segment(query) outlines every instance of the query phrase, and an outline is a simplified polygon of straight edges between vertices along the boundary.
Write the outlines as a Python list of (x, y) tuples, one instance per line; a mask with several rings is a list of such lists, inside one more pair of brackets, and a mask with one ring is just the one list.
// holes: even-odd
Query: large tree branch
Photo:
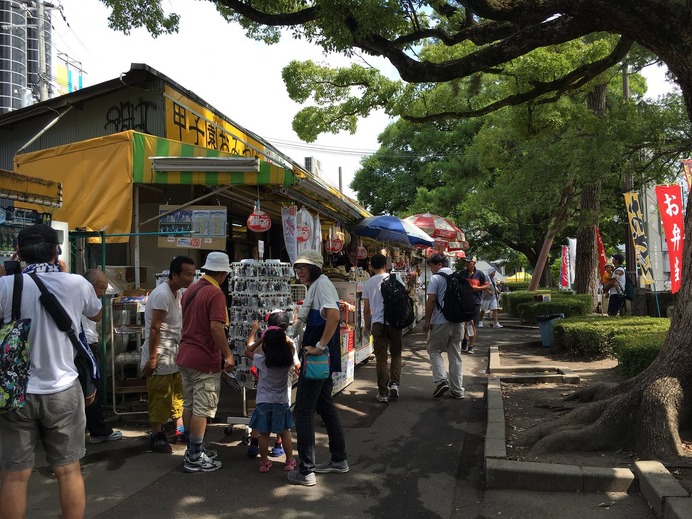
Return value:
[(417, 61), (398, 48), (390, 41), (380, 36), (372, 34), (364, 36), (359, 33), (357, 21), (352, 17), (345, 21), (354, 38), (354, 45), (372, 54), (384, 56), (395, 66), (403, 80), (411, 83), (430, 82), (443, 82), (470, 75), (505, 63), (541, 47), (565, 43), (587, 34), (592, 30), (584, 21), (563, 17), (536, 26), (520, 29), (497, 43), (482, 48), (462, 58), (439, 63)]
[[(468, 110), (440, 112), (419, 117), (415, 116), (401, 115), (405, 120), (416, 122), (429, 122), (454, 118), (463, 118), (481, 116), (507, 106), (516, 106), (549, 93), (556, 92), (556, 97), (567, 91), (579, 88), (589, 81), (613, 66), (624, 58), (633, 45), (633, 41), (622, 37), (613, 50), (607, 57), (580, 67), (560, 79), (549, 82), (533, 82), (534, 87), (526, 92), (511, 95), (481, 108)], [(556, 100), (551, 97), (551, 101)]]
[(317, 15), (317, 10), (314, 6), (290, 13), (267, 13), (253, 8), (250, 4), (240, 0), (217, 0), (217, 3), (226, 7), (232, 10), (254, 22), (269, 26), (290, 26), (301, 25), (315, 20)]

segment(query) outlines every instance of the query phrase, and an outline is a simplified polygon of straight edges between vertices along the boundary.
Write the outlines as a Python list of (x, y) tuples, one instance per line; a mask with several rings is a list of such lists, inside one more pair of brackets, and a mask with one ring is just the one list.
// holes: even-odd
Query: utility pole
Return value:
[[(626, 218), (625, 229), (625, 250), (626, 270), (633, 276), (635, 286), (637, 286), (637, 271), (635, 251), (633, 243), (632, 234), (630, 230), (628, 218)], [(622, 84), (623, 90), (623, 96), (625, 103), (629, 103), (630, 99), (629, 78), (629, 69), (627, 61), (623, 62)], [(625, 185), (625, 191), (628, 192), (634, 190), (634, 183), (630, 168), (626, 168)]]
[(37, 11), (38, 25), (37, 29), (38, 41), (38, 52), (39, 70), (38, 74), (39, 90), (39, 101), (42, 102), (48, 100), (47, 62), (46, 55), (45, 26), (45, 6), (43, 0), (37, 0)]

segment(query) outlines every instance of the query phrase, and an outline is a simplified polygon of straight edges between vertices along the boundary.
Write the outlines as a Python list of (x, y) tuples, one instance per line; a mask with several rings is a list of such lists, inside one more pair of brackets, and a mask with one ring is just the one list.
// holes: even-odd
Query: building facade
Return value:
[[(41, 88), (43, 83), (44, 92), (48, 93), (52, 92), (52, 41), (50, 8), (53, 6), (40, 0), (0, 0), (0, 114), (15, 110), (31, 104), (41, 99)], [(41, 70), (45, 65), (45, 71)]]

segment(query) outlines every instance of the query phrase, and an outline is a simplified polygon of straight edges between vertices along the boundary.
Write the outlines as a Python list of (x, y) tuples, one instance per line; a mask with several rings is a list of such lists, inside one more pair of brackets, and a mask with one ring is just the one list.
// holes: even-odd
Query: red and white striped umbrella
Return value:
[(404, 219), (433, 237), (436, 241), (434, 248), (439, 249), (456, 250), (468, 247), (463, 231), (447, 218), (427, 212), (410, 216)]

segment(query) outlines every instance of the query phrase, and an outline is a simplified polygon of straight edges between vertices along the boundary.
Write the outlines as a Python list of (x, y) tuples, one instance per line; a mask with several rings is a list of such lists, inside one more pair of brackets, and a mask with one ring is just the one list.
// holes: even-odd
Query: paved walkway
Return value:
[[(386, 405), (376, 403), (375, 361), (356, 367), (356, 381), (336, 397), (345, 427), (351, 470), (348, 474), (319, 475), (316, 487), (297, 487), (287, 483), (282, 461), (276, 461), (270, 473), (259, 474), (257, 461), (246, 458), (246, 448), (240, 441), (243, 432), (238, 426), (230, 437), (224, 435), (225, 424), (211, 425), (206, 438), (211, 448), (219, 449), (223, 469), (209, 474), (184, 474), (181, 469), (184, 446), (175, 446), (173, 456), (147, 452), (146, 424), (135, 417), (125, 417), (113, 424), (127, 436), (119, 442), (88, 446), (83, 464), (88, 496), (88, 517), (109, 518), (236, 518), (270, 515), (284, 518), (339, 517), (412, 518), (579, 518), (623, 517), (636, 519), (653, 517), (637, 495), (563, 494), (517, 491), (485, 491), (482, 471), (486, 412), (484, 396), (489, 345), (504, 341), (538, 340), (538, 330), (514, 329), (481, 329), (476, 355), (464, 355), (466, 399), (432, 399), (433, 385), (421, 325), (406, 338), (400, 400)], [(57, 485), (40, 453), (30, 485), (29, 518), (58, 517)], [(318, 424), (318, 460), (327, 460), (326, 435)], [(598, 505), (614, 502), (609, 508)]]

